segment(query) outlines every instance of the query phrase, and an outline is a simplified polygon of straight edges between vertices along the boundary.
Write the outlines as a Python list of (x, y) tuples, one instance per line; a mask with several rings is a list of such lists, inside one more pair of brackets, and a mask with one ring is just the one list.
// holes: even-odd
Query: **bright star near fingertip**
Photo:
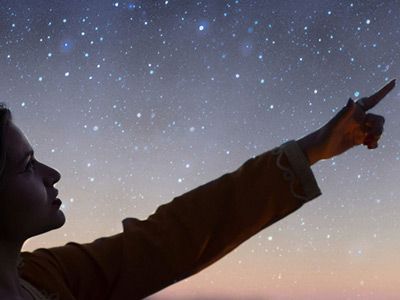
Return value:
[(207, 31), (208, 25), (208, 21), (202, 20), (204, 21), (200, 21), (198, 24), (198, 30), (203, 33), (205, 33)]

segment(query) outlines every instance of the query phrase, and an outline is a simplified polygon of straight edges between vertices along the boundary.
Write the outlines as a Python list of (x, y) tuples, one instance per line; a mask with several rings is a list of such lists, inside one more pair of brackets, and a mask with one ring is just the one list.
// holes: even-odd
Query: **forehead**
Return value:
[(14, 165), (19, 162), (24, 158), (24, 154), (28, 151), (32, 149), (32, 148), (27, 138), (21, 130), (12, 122), (10, 122), (5, 134), (5, 140), (7, 156), (7, 160)]

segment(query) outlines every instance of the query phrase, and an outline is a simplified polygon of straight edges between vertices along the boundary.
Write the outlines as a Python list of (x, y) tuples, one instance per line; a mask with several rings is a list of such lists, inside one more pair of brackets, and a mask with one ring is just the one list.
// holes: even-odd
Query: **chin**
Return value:
[(55, 225), (56, 227), (52, 229), (52, 230), (60, 228), (65, 224), (66, 220), (64, 213), (60, 210), (58, 212), (58, 216), (57, 221)]
[(41, 230), (34, 235), (37, 235), (44, 234), (44, 233), (52, 231), (62, 227), (65, 224), (66, 220), (64, 215), (62, 211), (58, 211), (58, 216), (50, 222)]

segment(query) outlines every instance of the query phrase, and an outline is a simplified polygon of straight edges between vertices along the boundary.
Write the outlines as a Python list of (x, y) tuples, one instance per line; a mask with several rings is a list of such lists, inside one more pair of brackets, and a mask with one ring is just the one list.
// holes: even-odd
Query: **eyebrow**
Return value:
[(18, 166), (23, 165), (23, 164), (27, 159), (28, 157), (34, 155), (34, 151), (32, 149), (30, 150), (29, 151), (25, 153), (23, 158), (18, 164)]

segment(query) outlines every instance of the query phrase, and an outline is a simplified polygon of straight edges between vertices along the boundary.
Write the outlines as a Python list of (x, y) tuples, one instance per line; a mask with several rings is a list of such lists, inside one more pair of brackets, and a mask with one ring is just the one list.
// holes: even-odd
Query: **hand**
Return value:
[(298, 141), (300, 146), (307, 155), (311, 164), (321, 159), (328, 159), (338, 155), (357, 145), (362, 144), (368, 146), (368, 150), (377, 148), (379, 139), (383, 131), (383, 127), (385, 119), (381, 116), (366, 112), (378, 104), (395, 86), (395, 79), (387, 84), (372, 96), (363, 98), (355, 102), (350, 98), (346, 106), (339, 111), (328, 123), (316, 131)]

